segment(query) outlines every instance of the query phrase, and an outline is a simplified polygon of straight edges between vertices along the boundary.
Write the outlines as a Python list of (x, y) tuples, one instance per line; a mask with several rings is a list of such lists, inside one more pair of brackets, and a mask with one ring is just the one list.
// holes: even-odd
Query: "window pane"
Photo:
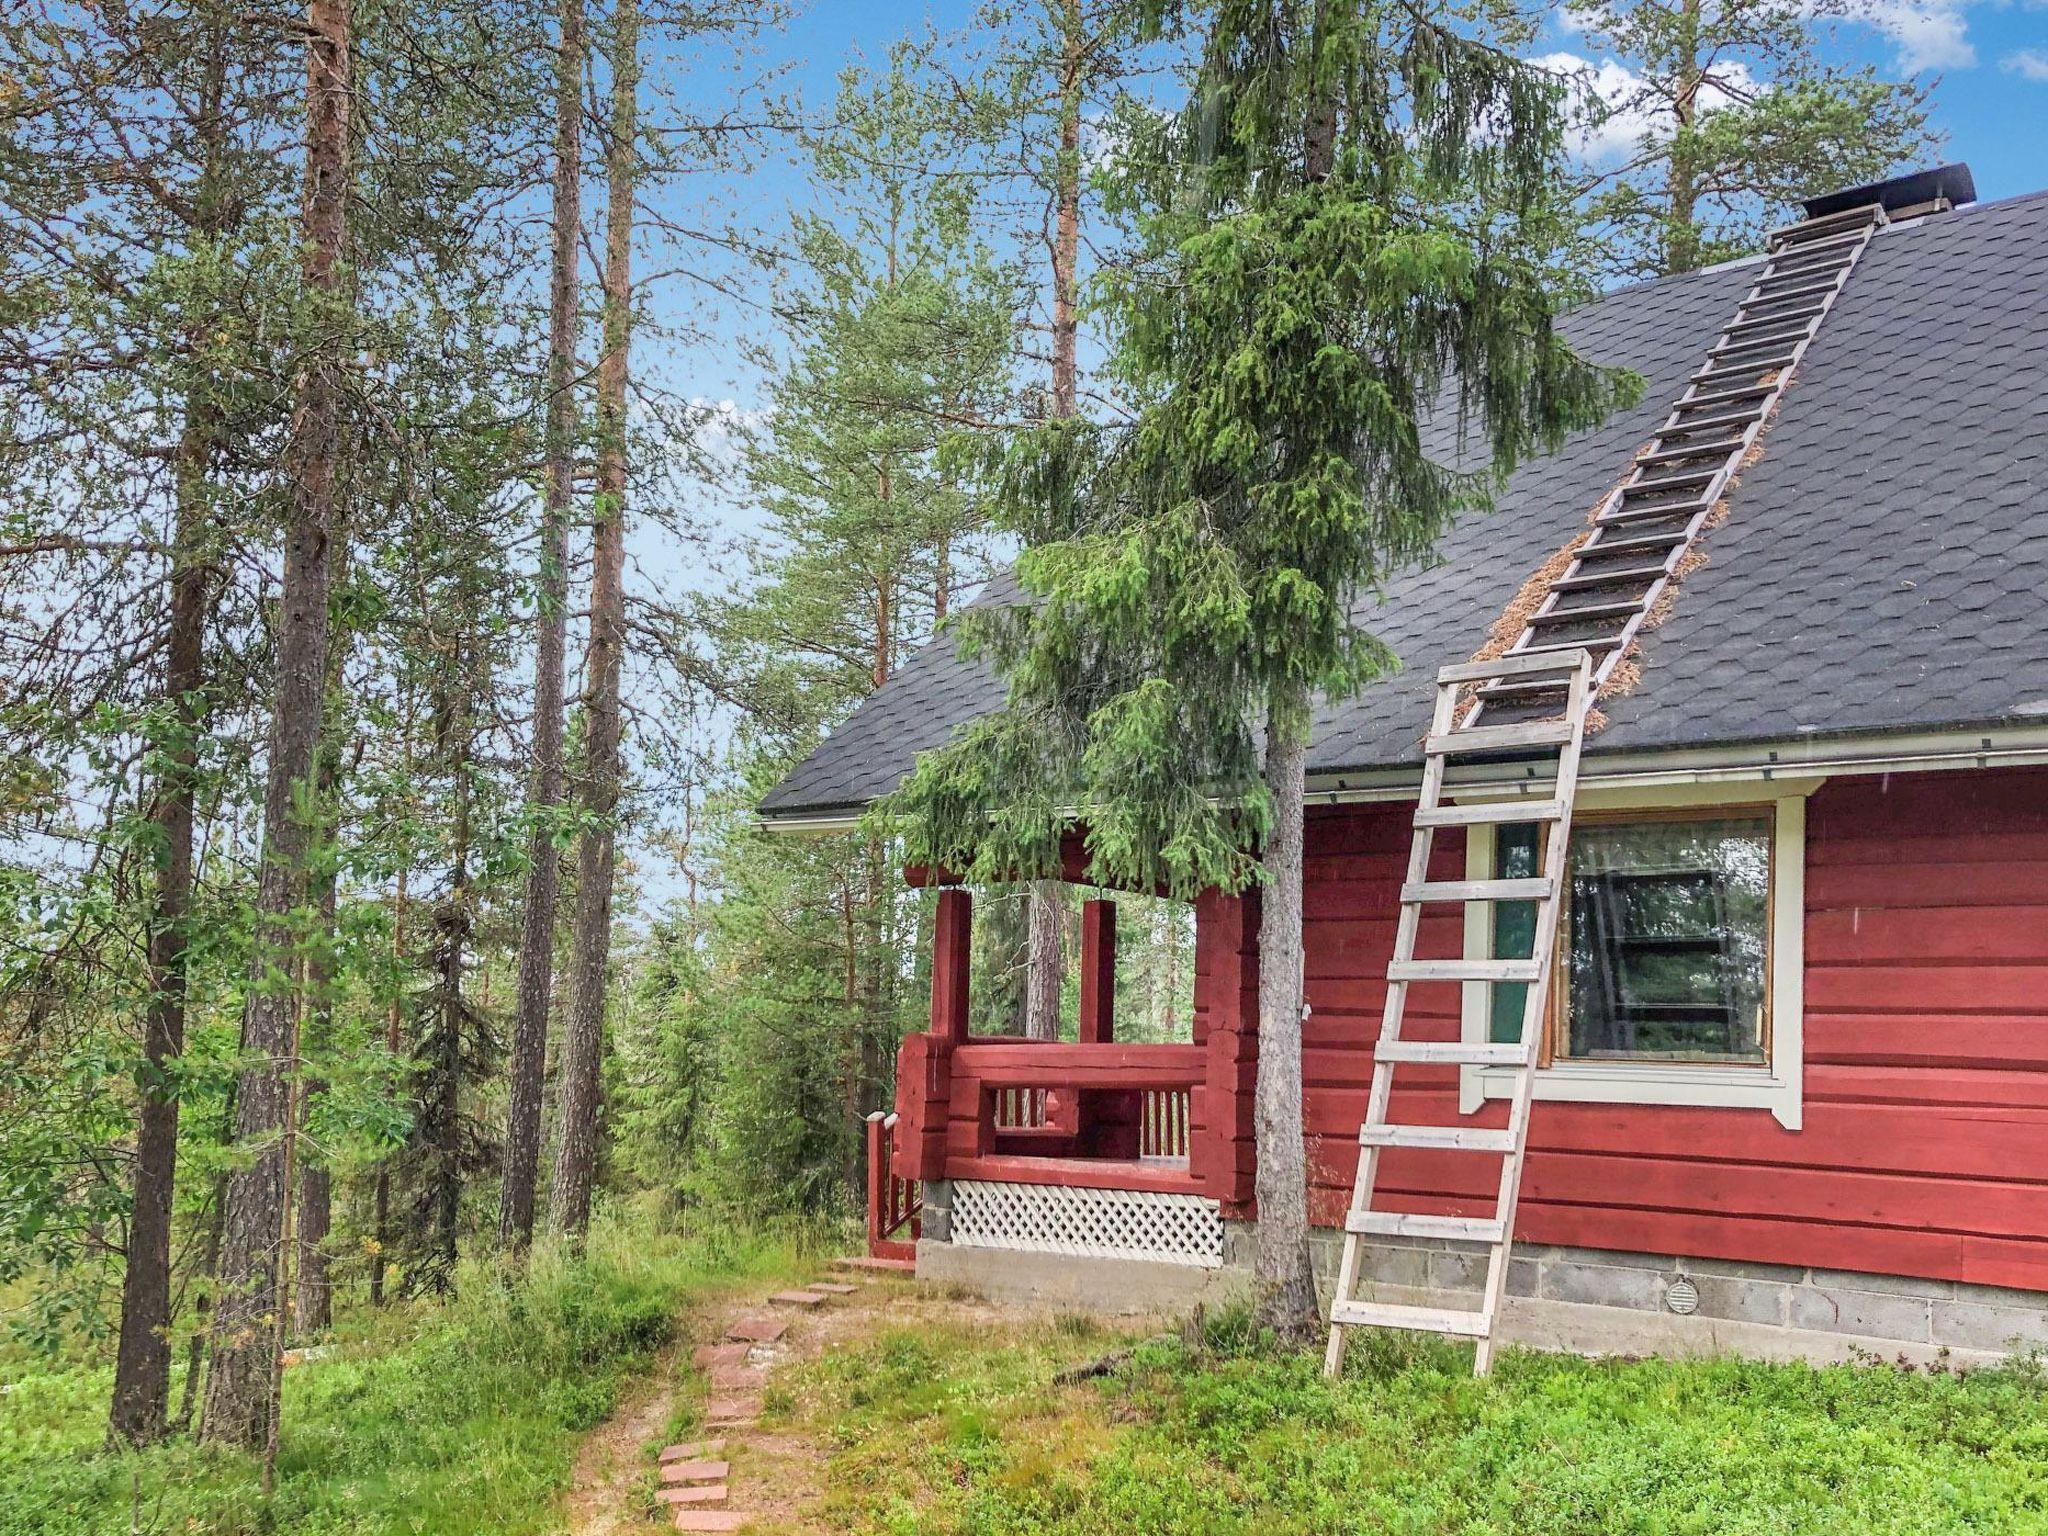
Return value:
[(1574, 830), (1570, 862), (1568, 968), (1570, 992), (1569, 1047), (1572, 1056), (1762, 1062), (1769, 902), (1770, 826), (1765, 816), (1583, 826)]
[[(1492, 957), (1506, 959), (1527, 959), (1533, 954), (1537, 909), (1534, 902), (1507, 902), (1493, 904)], [(1495, 838), (1495, 878), (1531, 878), (1539, 873), (1540, 847), (1538, 824), (1523, 823), (1500, 826)], [(1524, 983), (1495, 983), (1491, 990), (1489, 1019), (1491, 1040), (1497, 1043), (1520, 1043), (1528, 985)]]

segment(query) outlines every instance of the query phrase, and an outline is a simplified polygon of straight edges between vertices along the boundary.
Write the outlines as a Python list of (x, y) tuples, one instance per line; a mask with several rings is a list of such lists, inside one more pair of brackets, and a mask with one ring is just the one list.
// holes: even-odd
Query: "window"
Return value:
[[(1535, 1086), (1538, 1099), (1765, 1108), (1794, 1130), (1801, 1120), (1804, 806), (1819, 780), (1686, 788), (1583, 791), (1572, 834), (1558, 951)], [(1467, 878), (1522, 878), (1540, 872), (1544, 827), (1511, 823), (1468, 840)], [(1466, 908), (1466, 954), (1518, 959), (1533, 952), (1536, 903), (1473, 904)], [(1466, 987), (1464, 1037), (1509, 1042), (1520, 1039), (1527, 985), (1472, 983)], [(1506, 1068), (1463, 1068), (1461, 1098), (1467, 1111), (1512, 1089)]]
[(1573, 830), (1561, 957), (1563, 1017), (1553, 1036), (1555, 1055), (1570, 1058), (1765, 1063), (1768, 1040), (1767, 956), (1770, 903), (1771, 819), (1768, 814), (1583, 823)]

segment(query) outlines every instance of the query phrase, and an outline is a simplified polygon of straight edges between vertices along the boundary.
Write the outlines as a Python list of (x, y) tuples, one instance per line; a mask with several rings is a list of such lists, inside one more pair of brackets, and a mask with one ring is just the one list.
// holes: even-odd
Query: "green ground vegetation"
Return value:
[(579, 1436), (609, 1414), (622, 1388), (647, 1371), (659, 1350), (687, 1326), (692, 1311), (736, 1290), (748, 1293), (798, 1277), (806, 1245), (798, 1237), (715, 1230), (690, 1238), (650, 1234), (644, 1223), (600, 1222), (580, 1262), (543, 1249), (523, 1286), (511, 1287), (482, 1266), (464, 1270), (456, 1301), (423, 1301), (342, 1316), (330, 1344), (285, 1372), (285, 1429), (274, 1495), (259, 1497), (257, 1461), (179, 1438), (146, 1452), (108, 1452), (102, 1447), (110, 1372), (105, 1366), (65, 1368), (32, 1356), (6, 1361), (0, 1405), (0, 1536), (128, 1536), (132, 1533), (177, 1533), (181, 1536), (330, 1536), (516, 1536), (560, 1530), (560, 1503)]
[(856, 1350), (820, 1359), (771, 1405), (831, 1446), (830, 1497), (815, 1530), (953, 1536), (1256, 1533), (1262, 1536), (1859, 1536), (2048, 1531), (2048, 1380), (2032, 1365), (1963, 1374), (1905, 1372), (1880, 1364), (1823, 1368), (1743, 1362), (1593, 1361), (1510, 1351), (1489, 1381), (1471, 1379), (1468, 1347), (1386, 1338), (1361, 1341), (1342, 1382), (1325, 1382), (1314, 1356), (1274, 1352), (1240, 1319), (1223, 1318), (1197, 1336), (1144, 1341), (1107, 1377), (1062, 1384), (1060, 1370), (1125, 1346), (1074, 1319), (1003, 1331), (978, 1323), (885, 1332)]

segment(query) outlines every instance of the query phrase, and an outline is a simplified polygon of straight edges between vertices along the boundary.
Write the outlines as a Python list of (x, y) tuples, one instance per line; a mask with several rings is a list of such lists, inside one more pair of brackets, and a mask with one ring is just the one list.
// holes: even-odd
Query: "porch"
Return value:
[(1242, 1022), (1255, 1017), (1255, 923), (1242, 900), (1212, 896), (1196, 904), (1195, 1006), (1188, 1043), (1136, 1043), (1116, 1039), (1116, 902), (1105, 897), (1082, 903), (1077, 1040), (1047, 1041), (970, 1035), (973, 896), (950, 886), (938, 893), (933, 944), (931, 1027), (904, 1038), (897, 1060), (895, 1111), (869, 1121), (869, 1244), (872, 1257), (910, 1262), (923, 1244), (1215, 1269), (1225, 1264), (1225, 1221), (1247, 1215), (1251, 1196), (1253, 1043)]

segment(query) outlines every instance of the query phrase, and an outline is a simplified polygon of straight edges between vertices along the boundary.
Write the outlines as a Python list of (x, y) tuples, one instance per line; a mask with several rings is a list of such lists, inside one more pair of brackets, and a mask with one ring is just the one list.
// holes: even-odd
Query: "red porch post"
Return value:
[(924, 1180), (944, 1178), (947, 1125), (952, 1087), (952, 1052), (967, 1038), (970, 1000), (969, 979), (973, 901), (967, 891), (951, 886), (939, 891), (934, 925), (930, 1030), (905, 1037), (899, 1057), (897, 1149), (902, 1158), (898, 1171), (907, 1179)]
[(1110, 899), (1092, 899), (1084, 902), (1081, 911), (1081, 956), (1078, 1039), (1081, 1044), (1108, 1044), (1114, 1040), (1115, 955), (1116, 947), (1116, 903)]
[(1197, 938), (1196, 1017), (1206, 1056), (1204, 1125), (1191, 1150), (1191, 1169), (1209, 1195), (1219, 1201), (1225, 1217), (1244, 1218), (1253, 1213), (1255, 1161), (1253, 1113), (1257, 1053), (1259, 908), (1256, 892), (1234, 897), (1211, 891), (1196, 902)]

